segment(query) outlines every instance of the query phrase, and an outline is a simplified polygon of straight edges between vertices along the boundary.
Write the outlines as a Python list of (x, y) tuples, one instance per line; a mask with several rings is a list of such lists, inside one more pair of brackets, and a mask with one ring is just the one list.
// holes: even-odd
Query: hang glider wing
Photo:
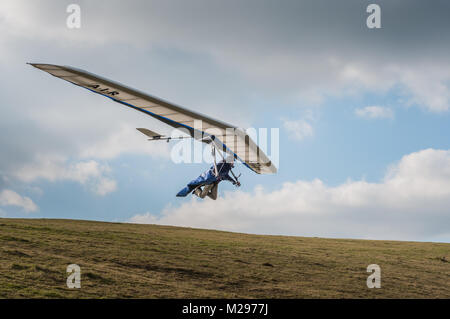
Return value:
[[(153, 117), (177, 129), (182, 129), (198, 140), (205, 141), (205, 137), (209, 137), (219, 149), (223, 149), (239, 160), (256, 173), (261, 174), (276, 173), (277, 169), (264, 153), (248, 135), (245, 131), (234, 126), (168, 102), (113, 81), (101, 77), (77, 68), (47, 64), (40, 64), (30, 63), (31, 65), (52, 75), (109, 98), (117, 102)], [(149, 130), (138, 130), (151, 138), (160, 135)], [(195, 124), (201, 121), (200, 128)]]

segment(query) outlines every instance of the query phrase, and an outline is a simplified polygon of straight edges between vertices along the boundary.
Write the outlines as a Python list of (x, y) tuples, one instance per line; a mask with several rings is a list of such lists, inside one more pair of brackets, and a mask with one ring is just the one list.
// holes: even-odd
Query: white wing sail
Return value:
[[(42, 64), (30, 63), (31, 65), (52, 75), (87, 89), (93, 92), (109, 98), (117, 102), (153, 117), (177, 129), (183, 129), (188, 132), (194, 139), (203, 140), (205, 136), (210, 136), (214, 143), (217, 147), (226, 151), (234, 156), (252, 170), (259, 174), (269, 174), (278, 172), (276, 168), (267, 156), (243, 130), (231, 125), (207, 116), (168, 102), (118, 83), (79, 69), (67, 66), (62, 66), (47, 64)], [(196, 127), (196, 121), (201, 121), (201, 128)]]

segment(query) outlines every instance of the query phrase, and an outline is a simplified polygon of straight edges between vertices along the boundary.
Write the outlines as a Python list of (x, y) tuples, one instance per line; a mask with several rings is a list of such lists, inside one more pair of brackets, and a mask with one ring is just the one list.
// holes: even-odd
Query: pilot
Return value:
[[(209, 169), (200, 175), (197, 179), (193, 180), (182, 190), (177, 194), (178, 197), (182, 196), (183, 197), (187, 195), (194, 190), (194, 194), (201, 198), (207, 197), (207, 195), (213, 199), (217, 199), (217, 191), (218, 185), (221, 181), (226, 180), (230, 181), (233, 185), (240, 186), (240, 182), (231, 177), (229, 173), (234, 166), (234, 158), (230, 156), (223, 160), (217, 164), (217, 176), (216, 173), (216, 169), (214, 165)], [(203, 189), (200, 187), (204, 186)]]

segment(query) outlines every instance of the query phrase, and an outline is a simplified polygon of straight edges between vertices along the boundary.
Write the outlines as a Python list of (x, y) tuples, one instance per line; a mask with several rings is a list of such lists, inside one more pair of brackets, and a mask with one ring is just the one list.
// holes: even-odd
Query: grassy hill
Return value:
[[(450, 298), (450, 244), (384, 241), (351, 240), (252, 235), (205, 230), (173, 227), (66, 220), (0, 219), (0, 298), (7, 298), (183, 298), (415, 298)], [(66, 266), (74, 263), (81, 267), (81, 289), (67, 289), (66, 284)], [(377, 264), (381, 267), (382, 285), (381, 289), (368, 289), (366, 285), (367, 274), (366, 269), (369, 264)]]

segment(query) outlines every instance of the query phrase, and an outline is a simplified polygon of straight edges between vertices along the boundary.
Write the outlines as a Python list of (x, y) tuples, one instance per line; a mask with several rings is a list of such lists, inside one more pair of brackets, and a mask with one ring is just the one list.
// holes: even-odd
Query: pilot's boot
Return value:
[(204, 198), (205, 198), (208, 193), (209, 193), (212, 188), (213, 188), (214, 184), (208, 184), (210, 185), (205, 185), (199, 197), (203, 199)]
[(218, 190), (218, 183), (214, 183), (214, 185), (210, 191), (207, 195), (209, 197), (214, 200), (218, 199), (217, 198)]
[(201, 197), (202, 191), (201, 187), (197, 187), (194, 191), (195, 192), (193, 192), (196, 196)]

